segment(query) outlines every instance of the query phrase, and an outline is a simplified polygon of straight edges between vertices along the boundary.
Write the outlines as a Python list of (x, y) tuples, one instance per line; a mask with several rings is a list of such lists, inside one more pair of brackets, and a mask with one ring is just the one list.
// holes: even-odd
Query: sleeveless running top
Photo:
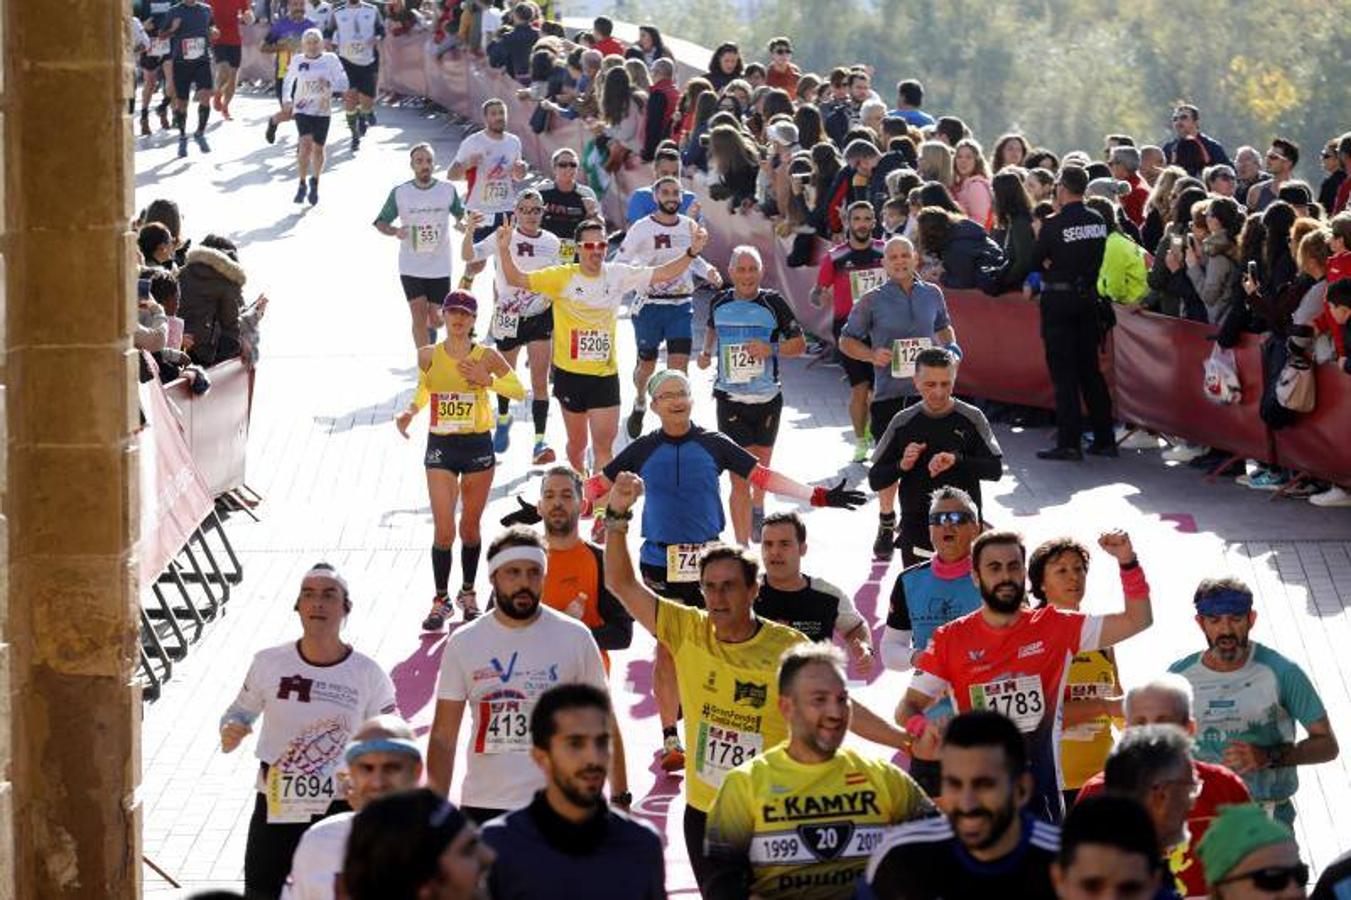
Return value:
[[(489, 432), (493, 425), (492, 407), (488, 400), (488, 388), (471, 385), (460, 372), (456, 360), (450, 357), (443, 342), (433, 348), (431, 365), (419, 374), (419, 387), (426, 390), (429, 400), (431, 434), (447, 435)], [(473, 345), (467, 358), (472, 361), (481, 361), (487, 349), (480, 345)]]

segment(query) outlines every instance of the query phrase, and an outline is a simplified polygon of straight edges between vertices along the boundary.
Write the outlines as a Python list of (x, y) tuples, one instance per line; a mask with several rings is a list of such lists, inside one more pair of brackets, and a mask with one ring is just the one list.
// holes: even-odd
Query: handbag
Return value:
[(1298, 413), (1307, 413), (1313, 410), (1316, 402), (1315, 375), (1312, 363), (1306, 355), (1292, 352), (1280, 373), (1275, 389), (1277, 402), (1286, 409)]
[(1236, 361), (1233, 350), (1216, 345), (1203, 363), (1204, 377), (1203, 387), (1206, 398), (1219, 405), (1227, 405), (1241, 402), (1242, 396), (1241, 382), (1238, 375)]

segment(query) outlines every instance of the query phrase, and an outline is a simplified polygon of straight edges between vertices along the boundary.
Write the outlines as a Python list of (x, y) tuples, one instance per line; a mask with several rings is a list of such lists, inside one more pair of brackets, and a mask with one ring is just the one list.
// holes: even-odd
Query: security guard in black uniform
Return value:
[(1037, 452), (1039, 459), (1082, 461), (1081, 438), (1083, 430), (1080, 402), (1081, 393), (1091, 420), (1095, 438), (1086, 451), (1093, 455), (1116, 456), (1110, 396), (1098, 363), (1099, 329), (1096, 286), (1108, 232), (1103, 219), (1081, 202), (1089, 181), (1085, 169), (1069, 165), (1060, 171), (1055, 186), (1058, 213), (1044, 221), (1033, 256), (1044, 268), (1040, 301), (1041, 327), (1048, 368), (1054, 388), (1058, 437), (1056, 446)]

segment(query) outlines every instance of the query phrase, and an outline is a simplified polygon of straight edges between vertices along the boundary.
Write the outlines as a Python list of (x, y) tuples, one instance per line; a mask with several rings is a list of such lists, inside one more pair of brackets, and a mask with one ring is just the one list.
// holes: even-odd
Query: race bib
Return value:
[(431, 432), (437, 434), (449, 434), (469, 431), (472, 426), (476, 394), (469, 392), (436, 392), (431, 397)]
[(515, 338), (518, 333), (520, 315), (517, 313), (501, 309), (495, 309), (492, 324), (492, 333), (495, 338)]
[(864, 294), (882, 285), (885, 279), (885, 271), (879, 267), (875, 269), (855, 270), (850, 272), (849, 278), (853, 302), (857, 303)]
[(341, 55), (349, 60), (358, 58), (364, 55), (367, 49), (366, 43), (362, 41), (350, 41), (343, 44), (341, 48)]
[(916, 371), (916, 360), (919, 354), (924, 350), (932, 347), (932, 341), (928, 338), (901, 338), (893, 341), (892, 349), (891, 370), (892, 376), (896, 378), (912, 378)]
[(699, 581), (699, 557), (703, 548), (703, 544), (673, 544), (667, 546), (667, 566), (666, 579), (668, 583), (690, 583)]
[(848, 821), (800, 825), (794, 830), (755, 835), (752, 839), (748, 855), (752, 865), (812, 864), (845, 858), (867, 858), (882, 842), (885, 835), (882, 826), (856, 826)]
[[(1070, 684), (1067, 689), (1067, 701), (1071, 701), (1105, 698), (1112, 696), (1116, 687), (1109, 683), (1097, 682), (1091, 683)], [(1071, 741), (1096, 741), (1103, 733), (1104, 723), (1099, 719), (1062, 729), (1062, 740)]]
[(561, 264), (569, 264), (577, 261), (577, 248), (576, 241), (571, 239), (560, 239), (559, 260)]
[(153, 56), (168, 56), (171, 50), (170, 38), (166, 37), (153, 37), (150, 42), (148, 51), (148, 55)]
[(508, 202), (510, 198), (510, 188), (507, 180), (499, 178), (487, 181), (483, 184), (482, 195), (483, 201), (488, 204), (497, 204)]
[(1032, 732), (1039, 725), (1046, 710), (1042, 684), (1039, 676), (1022, 676), (1014, 678), (1004, 679), (971, 686), (969, 690), (972, 710), (992, 709), (1013, 720), (1023, 733)]
[(725, 344), (722, 349), (721, 360), (723, 378), (730, 383), (747, 383), (763, 375), (765, 370), (765, 360), (752, 357), (750, 353), (750, 345), (747, 343)]
[(206, 42), (205, 38), (198, 37), (182, 38), (181, 45), (182, 58), (185, 60), (195, 60), (203, 57), (205, 52)]
[(269, 767), (266, 784), (267, 822), (272, 823), (308, 823), (312, 817), (326, 812), (331, 803), (338, 799), (334, 774), (337, 764), (336, 760), (314, 772), (300, 772), (287, 769), (278, 763)]
[(476, 749), (485, 754), (514, 753), (527, 753), (531, 746), (530, 720), (533, 703), (529, 700), (521, 698), (486, 700), (480, 703), (480, 731)]
[(746, 733), (700, 721), (695, 752), (695, 772), (706, 782), (715, 787), (720, 786), (727, 773), (737, 766), (763, 752), (763, 736), (757, 733)]
[(413, 253), (434, 253), (439, 250), (442, 239), (442, 225), (433, 223), (410, 226), (409, 234)]
[(605, 363), (610, 359), (612, 347), (611, 335), (607, 330), (597, 329), (573, 329), (571, 333), (570, 348), (570, 358), (575, 361)]

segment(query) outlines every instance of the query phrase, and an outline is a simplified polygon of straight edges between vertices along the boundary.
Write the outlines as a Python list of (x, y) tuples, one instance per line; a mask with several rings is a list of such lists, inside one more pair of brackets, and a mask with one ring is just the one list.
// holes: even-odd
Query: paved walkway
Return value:
[[(291, 606), (300, 574), (319, 558), (337, 563), (352, 580), (355, 606), (346, 629), (351, 642), (389, 667), (398, 688), (400, 708), (420, 729), (430, 724), (436, 672), (444, 639), (418, 636), (431, 592), (427, 555), (431, 526), (420, 459), (421, 437), (404, 442), (389, 422), (416, 380), (391, 241), (369, 226), (391, 186), (407, 177), (407, 148), (422, 139), (433, 142), (444, 167), (459, 135), (440, 115), (384, 107), (357, 158), (348, 154), (339, 121), (317, 209), (292, 205), (294, 132), (286, 125), (276, 147), (263, 144), (262, 121), (274, 106), (268, 98), (239, 97), (232, 123), (212, 123), (212, 154), (178, 161), (168, 134), (137, 141), (137, 202), (168, 196), (182, 204), (186, 233), (197, 239), (213, 229), (236, 239), (251, 279), (245, 294), (269, 294), (250, 448), (249, 483), (266, 497), (257, 525), (236, 517), (230, 525), (247, 572), (225, 616), (179, 666), (159, 701), (145, 707), (142, 753), (144, 852), (191, 889), (240, 885), (253, 770), (252, 741), (230, 757), (218, 752), (216, 722), (236, 691), (253, 652), (298, 633)], [(1147, 639), (1130, 641), (1119, 652), (1124, 679), (1137, 682), (1202, 643), (1190, 612), (1191, 590), (1202, 575), (1232, 572), (1250, 581), (1260, 597), (1256, 639), (1272, 644), (1309, 670), (1345, 743), (1351, 743), (1351, 661), (1334, 648), (1351, 645), (1351, 510), (1320, 510), (1300, 501), (1276, 501), (1228, 483), (1207, 483), (1187, 467), (1169, 468), (1154, 452), (1126, 453), (1120, 460), (1052, 465), (1037, 462), (1032, 452), (1049, 441), (1047, 430), (997, 429), (1009, 470), (1001, 483), (987, 491), (987, 516), (996, 524), (1023, 530), (1030, 543), (1063, 532), (1089, 539), (1106, 527), (1130, 530), (1155, 590), (1156, 624)], [(863, 480), (864, 469), (850, 465), (843, 389), (835, 369), (790, 360), (785, 366), (785, 426), (775, 466), (805, 481)], [(667, 828), (670, 888), (693, 896), (680, 829), (679, 783), (650, 767), (659, 736), (649, 696), (652, 640), (637, 633), (632, 650), (615, 655), (614, 691), (627, 725), (630, 782), (641, 812)], [(808, 567), (850, 592), (877, 629), (899, 564), (876, 566), (869, 559), (875, 508), (859, 512), (811, 511)], [(1351, 766), (1345, 753), (1338, 762), (1301, 771), (1298, 827), (1307, 858), (1318, 870), (1351, 845), (1351, 834), (1335, 825), (1334, 810), (1351, 803)], [(484, 528), (536, 491), (529, 464), (528, 407), (519, 404), (511, 448), (500, 466)], [(857, 673), (856, 693), (877, 711), (890, 712), (904, 689), (902, 676)], [(1090, 609), (1111, 609), (1120, 602), (1115, 575), (1099, 554), (1090, 577)], [(146, 894), (176, 896), (148, 868)], [(713, 428), (713, 403), (702, 400), (695, 419)], [(551, 441), (562, 447), (561, 421), (556, 406), (550, 419)], [(627, 325), (621, 327), (621, 352), (631, 361), (634, 348)], [(697, 397), (708, 398), (707, 377), (696, 371)]]

